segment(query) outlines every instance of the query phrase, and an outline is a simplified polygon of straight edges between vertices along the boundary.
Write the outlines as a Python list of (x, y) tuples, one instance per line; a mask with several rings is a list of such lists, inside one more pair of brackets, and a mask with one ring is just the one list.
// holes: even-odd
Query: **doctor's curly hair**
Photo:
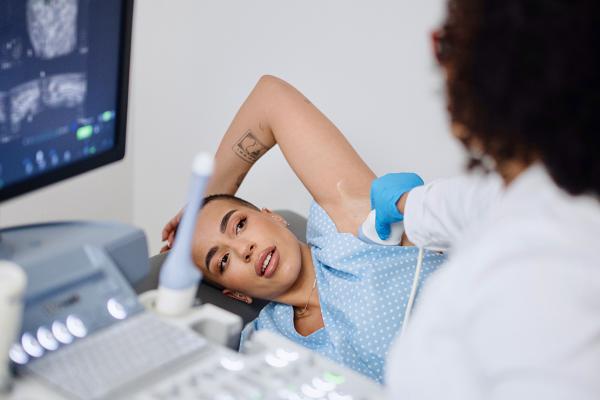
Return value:
[(600, 0), (449, 0), (445, 24), (437, 36), (436, 56), (447, 73), (447, 87), (448, 105), (453, 122), (466, 129), (465, 137), (461, 139), (468, 148), (473, 143), (481, 144), (484, 152), (500, 164), (510, 160), (530, 161), (538, 159), (544, 163), (555, 182), (571, 194), (587, 194), (600, 195)]

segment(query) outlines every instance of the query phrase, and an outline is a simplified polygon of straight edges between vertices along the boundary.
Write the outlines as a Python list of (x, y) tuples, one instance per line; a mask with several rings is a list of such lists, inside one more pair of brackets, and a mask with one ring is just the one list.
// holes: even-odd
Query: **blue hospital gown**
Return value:
[[(253, 330), (267, 329), (278, 333), (297, 343), (347, 366), (379, 382), (383, 383), (385, 359), (392, 341), (400, 331), (414, 276), (417, 261), (418, 249), (413, 247), (367, 245), (351, 234), (338, 232), (333, 222), (326, 213), (317, 203), (313, 202), (309, 215), (307, 230), (307, 242), (310, 247), (316, 272), (317, 285), (324, 327), (305, 337), (299, 334), (294, 327), (293, 308), (289, 305), (273, 302), (264, 307), (257, 318), (246, 326), (242, 333), (241, 348)], [(444, 260), (444, 256), (437, 253), (426, 251), (423, 263), (419, 286)]]

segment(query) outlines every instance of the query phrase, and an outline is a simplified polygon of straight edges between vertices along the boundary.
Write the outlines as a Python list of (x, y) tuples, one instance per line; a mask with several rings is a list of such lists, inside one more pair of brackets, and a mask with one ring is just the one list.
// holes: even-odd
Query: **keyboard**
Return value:
[(206, 340), (192, 331), (163, 321), (153, 314), (144, 312), (96, 333), (85, 339), (57, 351), (27, 365), (28, 370), (56, 388), (77, 399), (94, 399), (115, 398), (129, 386), (136, 386), (136, 382), (153, 372), (169, 370), (170, 366), (209, 350)]
[(382, 386), (370, 379), (313, 352), (274, 333), (264, 330), (256, 332), (246, 345), (247, 353), (239, 353), (223, 348), (219, 348), (161, 381), (150, 382), (139, 391), (127, 396), (127, 400), (185, 400), (189, 399), (206, 400), (380, 400), (386, 397)]
[(25, 368), (69, 398), (82, 399), (173, 400), (371, 400), (385, 399), (383, 386), (368, 378), (315, 353), (276, 334), (265, 330), (256, 332), (245, 346), (246, 352), (240, 353), (208, 341), (193, 331), (162, 320), (152, 314), (142, 313), (28, 364)]

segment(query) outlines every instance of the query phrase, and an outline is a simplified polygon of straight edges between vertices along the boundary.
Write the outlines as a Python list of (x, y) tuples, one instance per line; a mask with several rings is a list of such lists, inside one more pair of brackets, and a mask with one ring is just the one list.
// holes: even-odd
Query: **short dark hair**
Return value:
[(499, 164), (512, 160), (530, 162), (536, 159), (541, 160), (558, 186), (573, 194), (600, 194), (600, 0), (448, 0), (447, 18), (440, 36), (440, 62), (448, 69), (447, 90), (449, 110), (453, 121), (466, 128), (467, 134), (462, 140), (468, 148), (474, 141), (483, 145), (483, 151)]
[(243, 199), (233, 195), (227, 194), (214, 194), (208, 196), (204, 198), (201, 207), (202, 208), (207, 204), (213, 201), (220, 200), (229, 200), (254, 210), (259, 211), (259, 208), (253, 204)]

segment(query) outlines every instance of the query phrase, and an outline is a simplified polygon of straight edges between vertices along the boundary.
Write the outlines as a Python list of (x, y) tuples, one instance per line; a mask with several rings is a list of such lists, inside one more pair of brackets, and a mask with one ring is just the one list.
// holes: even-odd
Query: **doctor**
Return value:
[(472, 154), (471, 165), (486, 165), (491, 174), (439, 181), (404, 192), (403, 174), (390, 174), (376, 180), (372, 186), (372, 204), (379, 218), (377, 229), (383, 239), (388, 233), (388, 225), (403, 217), (408, 238), (418, 246), (451, 247), (448, 264), (427, 282), (404, 336), (398, 338), (389, 355), (386, 380), (390, 399), (600, 399), (600, 72), (600, 2), (593, 0), (449, 0), (445, 25), (434, 37), (435, 52), (446, 76), (448, 104), (455, 134)]

